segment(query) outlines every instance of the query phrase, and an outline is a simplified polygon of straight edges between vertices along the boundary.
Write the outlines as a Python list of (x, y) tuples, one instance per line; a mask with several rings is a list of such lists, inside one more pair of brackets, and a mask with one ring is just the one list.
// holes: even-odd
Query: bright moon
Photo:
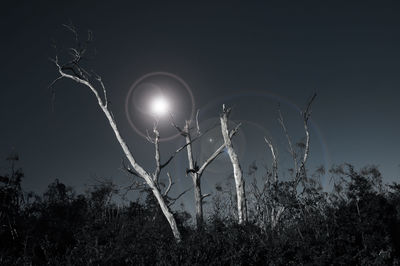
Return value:
[(169, 110), (170, 107), (169, 104), (168, 100), (164, 97), (162, 96), (158, 96), (151, 101), (150, 106), (150, 107), (152, 114), (159, 116), (165, 115)]

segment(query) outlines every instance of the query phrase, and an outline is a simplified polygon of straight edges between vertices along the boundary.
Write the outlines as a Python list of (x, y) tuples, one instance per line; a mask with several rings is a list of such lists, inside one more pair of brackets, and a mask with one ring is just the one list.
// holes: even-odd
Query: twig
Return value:
[(169, 206), (173, 206), (171, 205), (175, 204), (175, 202), (187, 192), (191, 190), (194, 187), (193, 186), (189, 187), (189, 188), (185, 190), (181, 193), (175, 198), (171, 198), (167, 196), (167, 197), (171, 202), (167, 205)]
[(163, 192), (163, 196), (167, 196), (171, 188), (174, 183), (173, 184), (172, 179), (169, 172), (167, 172), (168, 179), (169, 183), (164, 193)]

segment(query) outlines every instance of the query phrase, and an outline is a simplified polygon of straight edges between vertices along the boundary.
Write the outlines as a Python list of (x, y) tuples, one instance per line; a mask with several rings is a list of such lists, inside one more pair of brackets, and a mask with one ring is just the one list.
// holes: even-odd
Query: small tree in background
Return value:
[(308, 123), (311, 115), (311, 106), (316, 97), (315, 93), (308, 102), (304, 110), (300, 112), (303, 119), (303, 124), (306, 138), (304, 144), (300, 147), (302, 152), (301, 157), (296, 151), (291, 138), (289, 134), (282, 114), (279, 107), (278, 112), (278, 121), (288, 142), (288, 150), (292, 158), (293, 162), (292, 178), (288, 181), (279, 180), (279, 167), (277, 150), (274, 146), (271, 139), (265, 137), (264, 139), (272, 156), (272, 164), (266, 175), (265, 180), (262, 180), (262, 184), (261, 189), (255, 178), (252, 183), (252, 189), (255, 209), (254, 214), (259, 223), (265, 230), (268, 225), (273, 231), (280, 221), (286, 210), (295, 208), (299, 206), (299, 184), (303, 185), (303, 192), (308, 191), (307, 187), (312, 180), (307, 178), (306, 169), (306, 163), (309, 156), (310, 142), (310, 136), (308, 127)]

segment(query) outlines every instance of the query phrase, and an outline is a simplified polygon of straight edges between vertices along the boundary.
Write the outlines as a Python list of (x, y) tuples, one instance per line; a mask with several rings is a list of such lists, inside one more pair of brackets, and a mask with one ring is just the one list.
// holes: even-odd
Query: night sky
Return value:
[[(378, 165), (387, 182), (398, 180), (400, 173), (400, 74), (400, 9), (396, 1), (314, 1), (262, 1), (250, 3), (244, 1), (183, 3), (139, 1), (129, 3), (89, 1), (54, 1), (37, 3), (16, 1), (1, 8), (2, 39), (1, 43), (2, 75), (0, 115), (0, 154), (2, 159), (12, 152), (19, 153), (26, 177), (23, 183), (25, 189), (41, 192), (56, 178), (80, 191), (96, 177), (112, 178), (119, 184), (125, 184), (130, 180), (119, 169), (123, 153), (95, 99), (88, 89), (65, 79), (57, 84), (55, 102), (52, 110), (52, 93), (47, 87), (57, 75), (56, 67), (48, 60), (55, 54), (51, 46), (53, 39), (62, 47), (67, 47), (72, 36), (62, 25), (71, 21), (83, 35), (87, 29), (93, 30), (97, 56), (89, 65), (101, 75), (107, 87), (111, 106), (121, 131), (137, 160), (147, 168), (153, 169), (153, 146), (134, 131), (128, 122), (125, 111), (125, 102), (129, 89), (136, 80), (150, 72), (163, 71), (179, 75), (190, 87), (195, 100), (195, 109), (200, 108), (200, 122), (204, 130), (218, 119), (223, 103), (233, 107), (232, 122), (242, 122), (242, 129), (235, 141), (244, 170), (255, 160), (261, 175), (263, 164), (270, 164), (270, 154), (263, 140), (264, 135), (271, 136), (278, 149), (284, 173), (291, 166), (284, 137), (277, 121), (277, 106), (279, 101), (290, 133), (297, 142), (303, 135), (300, 110), (315, 91), (318, 95), (313, 106), (311, 126), (311, 149), (309, 167), (313, 171), (320, 165), (328, 166), (348, 162), (360, 167), (369, 164)], [(203, 189), (210, 192), (216, 183), (225, 181), (231, 170), (223, 154), (203, 177)], [(175, 192), (190, 186), (191, 180), (185, 176), (186, 154), (182, 153), (171, 165), (170, 170), (176, 181)], [(196, 158), (202, 158), (213, 149), (208, 140), (221, 138), (218, 130), (213, 130), (196, 147)], [(163, 159), (182, 144), (183, 139), (178, 138), (162, 143)], [(192, 193), (183, 200), (187, 206), (192, 206)], [(329, 177), (323, 177), (321, 182), (329, 187)], [(3, 159), (2, 170), (6, 167)]]

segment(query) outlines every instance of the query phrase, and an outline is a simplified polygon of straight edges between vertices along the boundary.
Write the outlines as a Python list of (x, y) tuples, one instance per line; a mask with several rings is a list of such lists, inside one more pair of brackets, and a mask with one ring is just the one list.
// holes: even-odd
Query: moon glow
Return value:
[(158, 127), (160, 134), (160, 141), (168, 141), (174, 139), (180, 135), (175, 128), (171, 126), (171, 114), (175, 123), (182, 126), (182, 121), (194, 119), (195, 110), (195, 102), (193, 94), (188, 84), (180, 77), (174, 74), (166, 72), (151, 72), (137, 79), (129, 89), (125, 102), (125, 112), (129, 123), (136, 133), (145, 138), (147, 137), (146, 131), (152, 129), (156, 118)]
[(158, 117), (160, 117), (164, 116), (168, 113), (170, 109), (170, 105), (168, 99), (165, 97), (161, 95), (157, 95), (154, 99), (151, 100), (150, 105), (150, 109), (152, 113), (153, 114)]

